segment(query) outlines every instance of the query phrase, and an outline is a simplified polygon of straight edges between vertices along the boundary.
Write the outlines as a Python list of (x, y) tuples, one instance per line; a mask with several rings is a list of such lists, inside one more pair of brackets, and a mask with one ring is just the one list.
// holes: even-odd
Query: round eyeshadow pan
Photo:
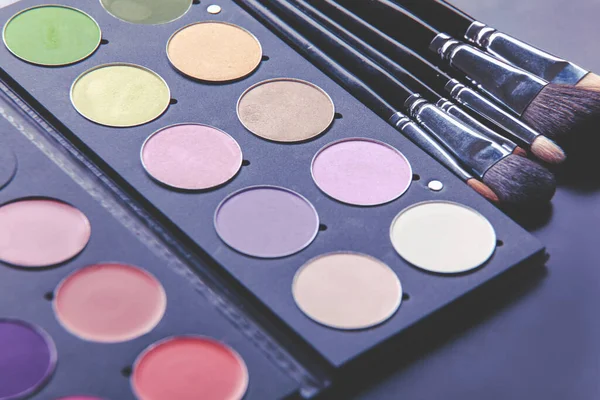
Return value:
[(170, 91), (166, 82), (155, 72), (139, 65), (119, 63), (101, 65), (90, 69), (79, 76), (72, 85), (70, 94), (72, 104), (79, 113), (86, 118), (98, 124), (114, 127), (130, 127), (145, 124), (161, 116), (169, 106), (170, 100)]
[(83, 213), (71, 205), (52, 199), (22, 199), (0, 206), (0, 260), (13, 265), (23, 267), (45, 267), (54, 265), (67, 261), (81, 252), (88, 243), (91, 233), (91, 227), (88, 219)]
[(293, 281), (292, 292), (297, 305), (308, 317), (321, 324), (333, 328), (347, 330), (365, 329), (382, 323), (390, 318), (399, 308), (402, 298), (402, 287), (397, 275), (384, 263), (372, 257), (363, 254), (347, 252), (338, 252), (319, 256), (309, 261), (298, 270)]
[(17, 169), (17, 159), (14, 153), (6, 142), (0, 141), (0, 190), (5, 186), (11, 181), (15, 174)]
[(161, 284), (154, 276), (142, 269), (125, 264), (107, 263), (93, 265), (77, 270), (62, 281), (56, 291), (53, 305), (57, 318), (68, 331), (85, 340), (104, 343), (116, 343), (131, 340), (150, 332), (161, 320), (166, 310), (166, 294)]
[(8, 400), (25, 398), (40, 389), (48, 380), (55, 370), (57, 359), (57, 354), (53, 339), (41, 328), (21, 320), (9, 319), (0, 319), (0, 400)]
[(167, 55), (172, 65), (179, 71), (185, 75), (198, 80), (210, 82), (226, 82), (240, 79), (249, 75), (257, 68), (262, 59), (262, 48), (257, 38), (244, 28), (230, 23), (211, 21), (203, 21), (186, 26), (175, 32), (168, 41), (167, 48)]
[(308, 200), (296, 192), (281, 187), (271, 186), (254, 186), (237, 191), (226, 198), (218, 207), (215, 214), (215, 227), (218, 234), (224, 242), (234, 249), (247, 255), (263, 258), (275, 258), (287, 256), (296, 253), (308, 246), (315, 239), (319, 225), (319, 219), (316, 210)]
[(141, 159), (144, 167), (148, 174), (158, 181), (173, 188), (188, 190), (205, 190), (219, 186), (231, 180), (238, 172), (242, 164), (242, 152), (237, 142), (228, 134), (216, 128), (200, 124), (180, 124), (164, 128), (154, 133), (145, 141), (141, 151)]
[(468, 207), (457, 203), (442, 201), (432, 201), (419, 203), (405, 209), (398, 214), (392, 223), (390, 233), (392, 243), (399, 255), (411, 264), (427, 271), (442, 274), (452, 274), (468, 272), (481, 266), (492, 256), (496, 246), (496, 234), (491, 224), (483, 215)]
[(170, 338), (152, 345), (139, 356), (135, 363), (131, 379), (131, 384), (134, 392), (140, 400), (174, 399), (183, 400), (209, 399), (230, 400), (239, 400), (243, 398), (247, 389), (249, 378), (247, 368), (242, 358), (233, 350), (224, 344), (212, 339), (196, 336), (182, 336)]
[(180, 18), (187, 13), (192, 4), (192, 0), (171, 0), (167, 1), (163, 0), (100, 0), (102, 5), (108, 13), (117, 18), (126, 22), (137, 24), (154, 25), (168, 23)]
[(3, 39), (8, 50), (18, 58), (31, 63), (44, 66), (60, 66), (72, 64), (89, 57), (99, 47), (101, 40), (101, 29), (94, 19), (83, 11), (70, 7), (58, 5), (42, 5), (23, 10), (16, 14), (5, 24), (3, 32)]
[(309, 82), (290, 78), (277, 78), (260, 82), (247, 89), (238, 100), (237, 109), (238, 117), (244, 127), (254, 134), (265, 139), (277, 142), (299, 142), (311, 139), (321, 134), (327, 130), (334, 119), (335, 111), (333, 102), (327, 93), (319, 87)]
[(335, 199), (348, 204), (363, 206), (372, 206), (387, 203), (401, 196), (409, 187), (412, 181), (412, 170), (410, 164), (404, 155), (393, 147), (382, 142), (364, 138), (350, 138), (331, 143), (322, 148), (314, 157), (312, 163), (312, 176), (317, 186), (328, 195)]

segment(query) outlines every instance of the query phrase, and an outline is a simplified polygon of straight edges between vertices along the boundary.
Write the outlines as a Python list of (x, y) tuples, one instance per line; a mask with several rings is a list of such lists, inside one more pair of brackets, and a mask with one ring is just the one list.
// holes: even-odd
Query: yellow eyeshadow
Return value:
[(165, 81), (156, 73), (139, 65), (129, 64), (106, 64), (91, 69), (85, 72), (76, 79), (71, 88), (71, 100), (74, 107), (84, 117), (99, 124), (115, 127), (130, 127), (145, 124), (159, 117), (168, 107), (170, 100), (170, 90)]

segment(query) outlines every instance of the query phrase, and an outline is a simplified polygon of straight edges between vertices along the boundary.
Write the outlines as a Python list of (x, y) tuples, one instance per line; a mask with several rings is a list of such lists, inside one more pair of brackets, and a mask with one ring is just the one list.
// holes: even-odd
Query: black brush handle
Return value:
[(463, 11), (448, 3), (442, 0), (392, 0), (396, 3), (409, 10), (415, 15), (440, 30), (457, 38), (462, 38), (475, 19)]
[(414, 49), (424, 56), (428, 51), (429, 45), (440, 32), (436, 29), (398, 5), (389, 0), (336, 0), (338, 3), (351, 10), (356, 14), (365, 19), (391, 36)]
[(377, 63), (412, 90), (418, 93), (431, 102), (436, 102), (440, 99), (440, 95), (392, 60), (327, 16), (303, 0), (289, 0), (289, 2), (294, 4), (298, 9), (302, 10), (305, 14), (319, 23), (335, 36), (340, 38), (353, 48), (357, 50)]
[(416, 53), (412, 50), (375, 27), (366, 21), (333, 0), (319, 0), (317, 1), (310, 1), (313, 6), (345, 28), (368, 43), (396, 63), (400, 65), (422, 82), (426, 82), (428, 86), (441, 95), (445, 92), (445, 87), (452, 78)]
[(341, 65), (371, 87), (397, 109), (402, 109), (405, 103), (415, 92), (394, 77), (388, 72), (369, 58), (364, 57), (361, 53), (327, 30), (317, 22), (303, 13), (287, 1), (269, 0), (263, 2), (271, 7), (281, 18), (314, 43), (318, 43), (319, 48), (328, 54)]
[(335, 61), (287, 24), (271, 11), (256, 0), (237, 0), (238, 4), (245, 8), (267, 27), (276, 33), (308, 60), (319, 68), (351, 93), (382, 118), (387, 120), (398, 111), (357, 78), (346, 70)]

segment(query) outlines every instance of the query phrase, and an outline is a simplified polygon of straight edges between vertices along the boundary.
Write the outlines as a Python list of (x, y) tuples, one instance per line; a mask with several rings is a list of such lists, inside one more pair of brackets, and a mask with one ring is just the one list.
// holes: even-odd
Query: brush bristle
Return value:
[(531, 152), (539, 159), (549, 164), (561, 164), (566, 160), (566, 156), (563, 150), (557, 145), (552, 141), (544, 136), (538, 136), (533, 142), (531, 146)]
[(583, 136), (597, 130), (600, 122), (600, 92), (569, 85), (548, 84), (531, 103), (522, 115), (522, 120), (539, 132), (561, 145), (567, 146), (572, 144)]
[(472, 178), (467, 180), (467, 185), (471, 187), (475, 191), (488, 200), (494, 203), (499, 203), (499, 199), (497, 195), (486, 185), (482, 182), (481, 182), (476, 179)]
[(576, 86), (584, 89), (600, 91), (600, 76), (594, 73), (590, 72), (581, 79), (576, 85)]
[(522, 148), (518, 146), (513, 150), (512, 154), (523, 157), (527, 157), (528, 155), (528, 153)]
[(483, 177), (483, 182), (493, 190), (497, 195), (501, 203), (509, 205), (529, 206), (542, 204), (550, 201), (555, 193), (556, 187), (556, 181), (554, 175), (544, 167), (526, 158), (513, 155), (508, 155), (489, 169)]

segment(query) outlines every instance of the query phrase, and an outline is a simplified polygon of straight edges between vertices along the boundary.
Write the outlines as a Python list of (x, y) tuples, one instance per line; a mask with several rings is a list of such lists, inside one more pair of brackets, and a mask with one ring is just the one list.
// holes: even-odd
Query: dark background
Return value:
[[(410, 351), (396, 354), (399, 361), (395, 367), (380, 366), (380, 374), (368, 386), (358, 387), (350, 397), (362, 399), (529, 399), (599, 399), (600, 394), (600, 258), (598, 245), (600, 237), (600, 179), (574, 172), (560, 177), (561, 184), (551, 210), (534, 215), (514, 215), (516, 219), (547, 245), (551, 258), (545, 267), (527, 273), (490, 292), (485, 300), (479, 299), (462, 313), (454, 313), (445, 328), (439, 325), (437, 331), (423, 334), (421, 345)], [(600, 57), (598, 53), (600, 0), (451, 0), (457, 5), (481, 21), (600, 73)], [(588, 168), (600, 171), (598, 163), (589, 162)]]

